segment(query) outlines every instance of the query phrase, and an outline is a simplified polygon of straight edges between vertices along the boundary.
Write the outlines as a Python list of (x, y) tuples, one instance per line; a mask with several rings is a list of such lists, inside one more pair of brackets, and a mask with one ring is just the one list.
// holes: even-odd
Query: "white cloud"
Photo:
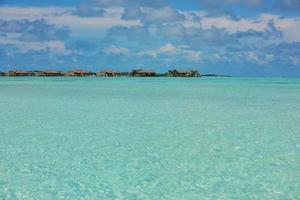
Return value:
[[(0, 19), (19, 19), (17, 20), (23, 19), (34, 20), (43, 18), (52, 24), (70, 27), (73, 35), (92, 35), (90, 36), (105, 34), (105, 31), (110, 28), (116, 26), (123, 26), (128, 27), (140, 25), (144, 22), (171, 24), (174, 30), (170, 30), (170, 34), (174, 32), (177, 33), (181, 33), (182, 29), (178, 26), (174, 25), (182, 25), (187, 28), (193, 27), (206, 29), (210, 29), (213, 27), (221, 28), (231, 34), (238, 32), (245, 32), (250, 30), (263, 32), (267, 30), (269, 22), (272, 21), (275, 27), (282, 32), (283, 37), (283, 41), (290, 42), (300, 42), (299, 31), (300, 33), (300, 17), (285, 17), (283, 18), (277, 15), (265, 13), (257, 16), (240, 18), (239, 20), (233, 19), (229, 16), (209, 17), (206, 16), (204, 11), (185, 11), (175, 10), (169, 7), (163, 7), (158, 9), (150, 8), (142, 8), (143, 17), (139, 18), (126, 20), (122, 18), (125, 9), (121, 7), (116, 7), (104, 8), (105, 12), (103, 16), (93, 17), (80, 17), (71, 13), (76, 9), (73, 7), (16, 7), (2, 6), (0, 9)], [(248, 1), (251, 3), (255, 3), (255, 1)], [(227, 0), (230, 1), (237, 1), (235, 0)]]
[(264, 65), (269, 63), (273, 61), (275, 57), (274, 56), (273, 54), (269, 54), (259, 55), (257, 52), (251, 51), (250, 52), (246, 52), (244, 55), (240, 55), (240, 58), (238, 59), (244, 58), (251, 62), (258, 63), (256, 64)]
[(41, 18), (49, 16), (61, 15), (70, 10), (74, 8), (70, 7), (17, 7), (5, 6), (1, 6), (0, 9), (0, 18), (7, 19), (30, 19), (32, 20)]
[(300, 29), (300, 17), (292, 17), (294, 18), (289, 18), (275, 19), (274, 21), (274, 25), (279, 28), (278, 29), (282, 31), (284, 41), (291, 42), (300, 42), (300, 35), (299, 37)]
[(268, 14), (262, 14), (258, 16), (250, 18), (242, 18), (238, 20), (233, 19), (229, 16), (211, 17), (202, 17), (199, 21), (191, 20), (187, 20), (182, 23), (186, 28), (193, 27), (201, 28), (205, 29), (209, 29), (213, 27), (221, 28), (225, 30), (231, 34), (238, 32), (245, 32), (251, 30), (255, 31), (264, 32), (268, 30), (270, 21), (272, 21), (274, 25), (278, 30), (282, 32), (283, 36), (282, 40), (288, 42), (300, 42), (299, 31), (300, 33), (300, 17), (287, 17), (283, 18), (276, 15)]
[(159, 51), (160, 53), (173, 52), (178, 50), (176, 47), (169, 43), (159, 48)]
[(200, 61), (201, 59), (201, 53), (199, 52), (194, 51), (190, 50), (185, 50), (186, 57), (188, 60), (195, 61)]
[(266, 29), (267, 25), (267, 23), (265, 22), (261, 22), (251, 19), (242, 19), (237, 21), (232, 19), (228, 16), (225, 16), (221, 17), (206, 17), (201, 20), (201, 24), (204, 29), (209, 29), (213, 27), (222, 28), (226, 29), (229, 33), (234, 33), (239, 31), (242, 32), (249, 31), (247, 30), (263, 31)]
[(154, 50), (141, 50), (143, 51), (139, 51), (135, 53), (135, 55), (140, 57), (141, 56), (149, 56), (156, 59), (157, 57), (157, 52)]
[(0, 44), (5, 45), (14, 45), (21, 53), (25, 53), (33, 51), (48, 51), (51, 53), (63, 55), (67, 55), (72, 53), (72, 51), (66, 49), (66, 48), (63, 42), (58, 40), (52, 40), (45, 42), (26, 42), (13, 39), (3, 38), (0, 39)]
[(155, 50), (145, 50), (137, 52), (136, 53), (135, 55), (140, 56), (144, 56), (146, 55), (155, 58), (159, 57), (157, 56), (162, 56), (169, 60), (175, 59), (178, 58), (183, 58), (189, 61), (200, 61), (201, 59), (201, 52), (199, 51), (194, 51), (190, 49), (189, 48), (189, 47), (182, 45), (177, 47), (170, 43), (166, 43), (168, 44), (162, 46), (159, 48)]
[(158, 9), (159, 8), (153, 9), (155, 8), (145, 8), (143, 9), (144, 17), (145, 22), (156, 23), (173, 22), (180, 21), (184, 19), (184, 15), (180, 14), (177, 10), (175, 10), (170, 7), (165, 7)]
[(129, 54), (130, 52), (130, 50), (126, 48), (118, 46), (113, 45), (109, 47), (103, 49), (103, 52), (107, 54), (115, 54), (122, 55)]
[(177, 47), (169, 43), (159, 48), (158, 52), (162, 54), (168, 54), (172, 56), (182, 56), (186, 59), (192, 61), (197, 61), (201, 60), (201, 55), (200, 51), (194, 51), (188, 48), (190, 47), (183, 45)]
[(94, 17), (90, 17), (88, 18), (71, 15), (66, 15), (63, 17), (52, 17), (47, 19), (49, 22), (54, 24), (68, 26), (72, 30), (74, 35), (89, 35), (93, 36), (98, 35), (102, 33), (106, 30), (112, 27), (117, 26), (127, 26), (127, 27), (139, 25), (141, 23), (137, 20), (131, 20), (129, 21), (114, 17), (100, 17), (102, 18)]
[(296, 57), (292, 56), (289, 57), (289, 58), (294, 65), (299, 66), (300, 64), (300, 59)]
[(127, 27), (139, 25), (142, 23), (138, 20), (125, 20), (121, 18), (124, 11), (124, 8), (109, 8), (105, 9), (106, 13), (102, 16), (96, 17), (82, 17), (72, 14), (75, 8), (71, 7), (10, 7), (4, 6), (0, 8), (0, 19), (4, 19), (8, 20), (11, 19), (19, 20), (23, 19), (34, 20), (44, 18), (48, 23), (63, 26), (68, 26), (72, 31), (72, 35), (90, 35), (101, 34), (106, 30), (114, 26), (127, 26)]
[(139, 57), (148, 56), (153, 58), (156, 59), (160, 56), (167, 60), (173, 60), (178, 58), (182, 58), (188, 61), (194, 62), (202, 60), (201, 59), (201, 52), (192, 50), (187, 46), (182, 45), (177, 47), (170, 43), (167, 43), (167, 44), (160, 47), (156, 49), (149, 50), (147, 49), (135, 51), (133, 51), (124, 47), (116, 46), (113, 45), (105, 48), (101, 51), (107, 54), (124, 55), (131, 56), (135, 56)]

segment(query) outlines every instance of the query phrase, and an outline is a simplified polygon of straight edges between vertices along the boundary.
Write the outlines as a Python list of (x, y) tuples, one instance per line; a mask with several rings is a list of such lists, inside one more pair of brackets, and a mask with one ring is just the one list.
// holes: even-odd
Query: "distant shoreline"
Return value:
[(229, 75), (205, 74), (201, 74), (198, 70), (180, 70), (174, 69), (164, 73), (157, 73), (153, 70), (141, 69), (136, 69), (129, 72), (120, 72), (116, 70), (112, 70), (110, 69), (97, 72), (85, 71), (86, 70), (75, 69), (77, 70), (67, 71), (42, 70), (12, 70), (4, 72), (0, 72), (0, 76), (11, 77), (232, 77)]
[[(89, 76), (6, 76), (0, 75), (0, 79), (2, 77), (14, 77), (18, 78), (31, 77), (50, 78), (52, 77), (55, 78), (63, 77), (68, 78), (93, 78), (97, 77), (102, 78), (100, 77), (105, 78), (105, 77), (109, 78), (109, 76), (97, 76), (93, 75)], [(229, 78), (234, 76), (228, 75), (205, 75), (205, 74), (198, 77), (190, 77), (193, 78), (210, 77)], [(172, 78), (189, 78), (187, 77), (179, 77), (181, 76), (174, 77), (163, 75), (157, 74), (159, 75), (151, 76), (140, 76), (141, 78), (146, 77), (161, 78), (159, 77)], [(134, 78), (134, 76), (121, 75), (119, 76), (111, 76), (111, 78), (126, 77)], [(287, 78), (285, 77), (279, 77), (282, 78)]]

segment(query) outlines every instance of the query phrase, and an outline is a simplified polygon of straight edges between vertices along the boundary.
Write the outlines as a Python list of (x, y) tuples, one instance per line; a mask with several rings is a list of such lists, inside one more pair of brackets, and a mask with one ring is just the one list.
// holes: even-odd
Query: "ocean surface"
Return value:
[(72, 200), (83, 199), (87, 200), (114, 199), (134, 200), (138, 199), (201, 200), (209, 199), (264, 200), (291, 200), (300, 199), (300, 79), (272, 78), (36, 78), (14, 78), (2, 77), (0, 81), (0, 199), (48, 200), (63, 199)]

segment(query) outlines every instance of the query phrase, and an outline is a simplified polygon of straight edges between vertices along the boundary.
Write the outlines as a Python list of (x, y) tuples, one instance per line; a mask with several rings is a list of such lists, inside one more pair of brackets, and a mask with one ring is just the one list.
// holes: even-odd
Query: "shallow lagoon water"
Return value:
[(0, 199), (127, 199), (182, 199), (186, 200), (213, 199), (300, 199), (300, 79), (268, 78), (7, 78), (0, 78)]

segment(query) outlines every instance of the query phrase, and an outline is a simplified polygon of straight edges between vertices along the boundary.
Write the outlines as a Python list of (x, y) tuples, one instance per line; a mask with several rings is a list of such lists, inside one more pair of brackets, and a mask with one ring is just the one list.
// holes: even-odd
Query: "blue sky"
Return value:
[(300, 0), (180, 0), (63, 0), (26, 0), (0, 0), (0, 71), (12, 69), (56, 69), (69, 70), (75, 68), (79, 68), (97, 71), (107, 68), (112, 68), (124, 71), (139, 67), (153, 69), (160, 73), (172, 68), (191, 69), (198, 69), (203, 73), (227, 74), (237, 76), (283, 76), (300, 77)]

